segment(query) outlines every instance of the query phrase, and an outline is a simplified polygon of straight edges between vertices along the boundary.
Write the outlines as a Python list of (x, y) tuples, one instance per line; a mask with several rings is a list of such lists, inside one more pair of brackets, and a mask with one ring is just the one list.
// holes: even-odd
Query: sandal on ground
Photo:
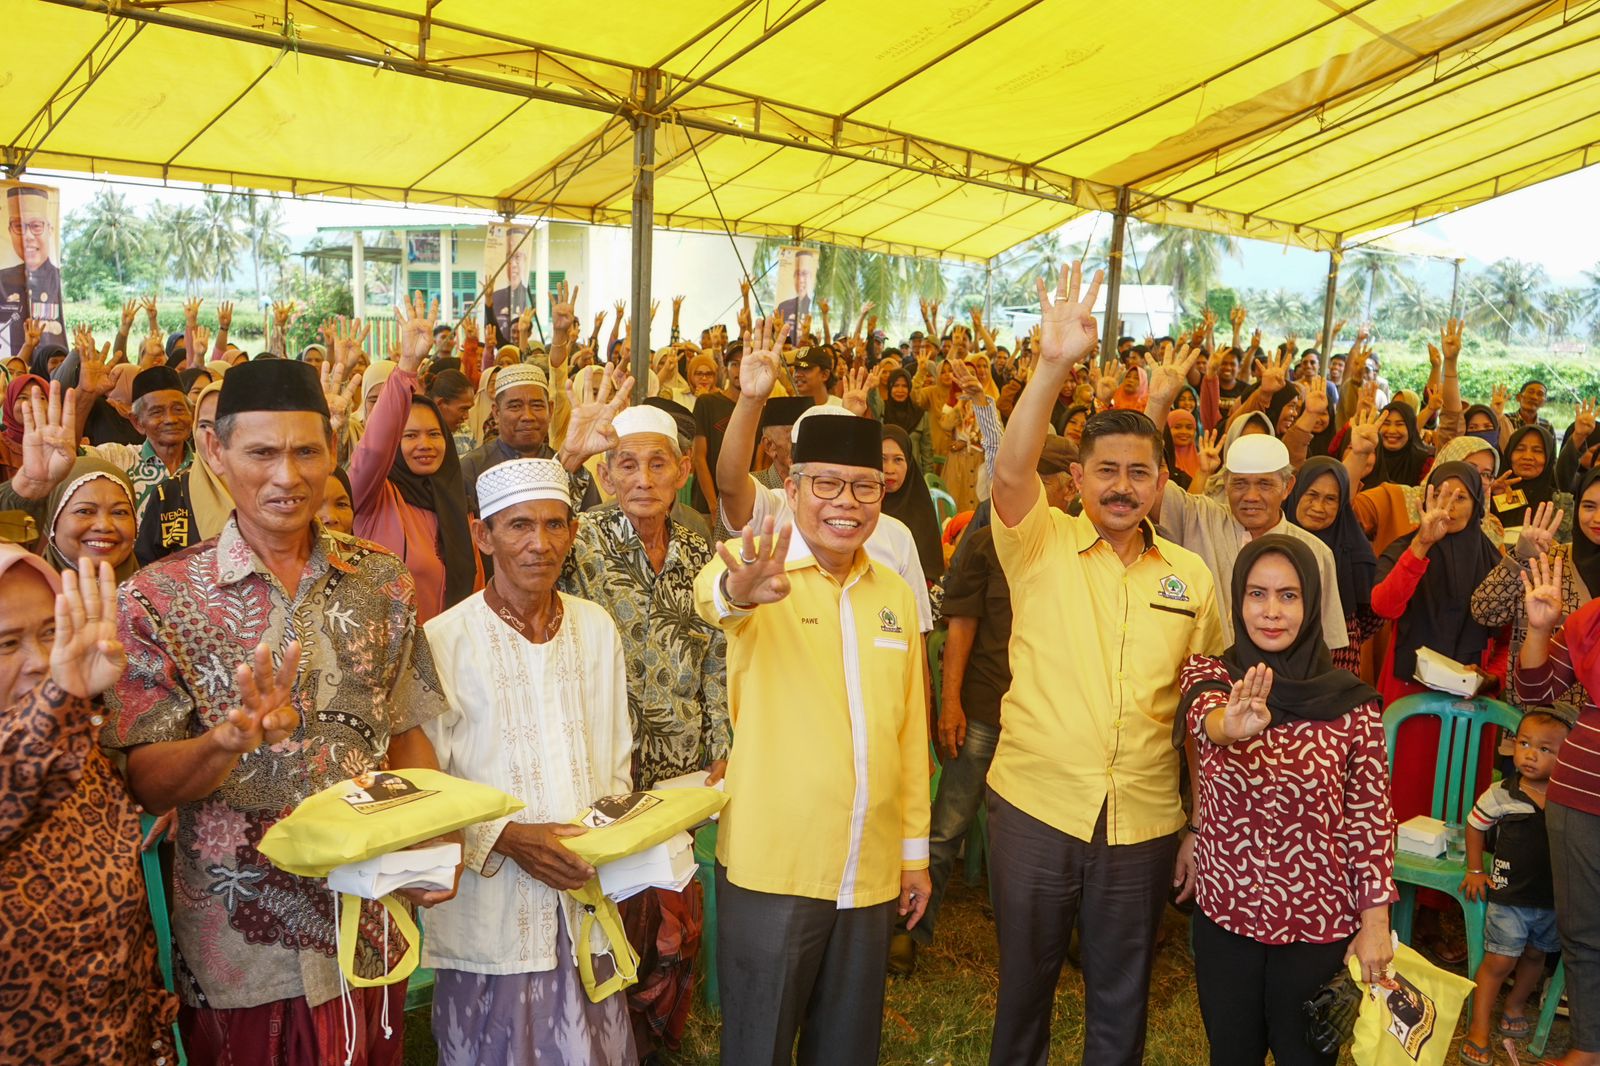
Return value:
[(1518, 1039), (1528, 1037), (1532, 1031), (1532, 1026), (1528, 1018), (1523, 1015), (1502, 1014), (1496, 1029), (1499, 1035)]
[(1458, 1051), (1458, 1060), (1467, 1066), (1491, 1066), (1494, 1062), (1494, 1052), (1492, 1047), (1477, 1044), (1469, 1039), (1464, 1039)]

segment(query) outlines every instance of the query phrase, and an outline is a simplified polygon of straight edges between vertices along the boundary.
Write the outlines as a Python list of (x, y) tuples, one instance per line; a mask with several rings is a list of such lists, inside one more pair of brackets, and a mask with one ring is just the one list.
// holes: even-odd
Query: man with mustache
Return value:
[(1073, 368), (1093, 352), (1098, 329), (1091, 312), (1101, 275), (1080, 301), (1081, 262), (1063, 273), (1053, 302), (1040, 281), (1041, 341), (1037, 362), (1003, 436), (993, 480), (994, 548), (1012, 593), (1011, 685), (1001, 704), (1002, 729), (988, 776), (991, 885), (1000, 951), (999, 995), (990, 1061), (993, 1066), (1045, 1066), (1053, 999), (1071, 932), (1079, 925), (1086, 993), (1083, 1061), (1098, 1066), (1135, 1066), (1143, 1058), (1149, 979), (1159, 921), (1173, 886), (1186, 897), (1193, 888), (1192, 840), (1181, 837), (1186, 821), (1179, 795), (1179, 758), (1172, 741), (1180, 665), (1192, 654), (1216, 654), (1222, 645), (1212, 577), (1198, 556), (1159, 537), (1147, 517), (1167, 480), (1161, 465), (1163, 439), (1151, 420), (1137, 411), (1107, 411), (1088, 419), (1071, 473), (1081, 492), (1083, 515), (1075, 517), (1050, 509), (1037, 469), (1055, 400)]

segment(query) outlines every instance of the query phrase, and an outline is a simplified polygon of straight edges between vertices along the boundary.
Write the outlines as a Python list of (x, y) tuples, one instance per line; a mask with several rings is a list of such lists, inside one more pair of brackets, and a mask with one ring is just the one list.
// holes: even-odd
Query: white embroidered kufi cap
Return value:
[(569, 475), (560, 463), (551, 459), (530, 458), (512, 460), (490, 468), (478, 477), (479, 517), (485, 519), (513, 505), (538, 500), (557, 500), (572, 506)]

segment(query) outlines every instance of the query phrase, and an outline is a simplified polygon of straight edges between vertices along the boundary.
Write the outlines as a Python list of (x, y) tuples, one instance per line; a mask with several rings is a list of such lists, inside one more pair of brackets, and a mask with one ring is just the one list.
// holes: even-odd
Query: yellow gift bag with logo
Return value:
[[(601, 798), (572, 821), (589, 831), (576, 837), (563, 838), (562, 845), (596, 868), (653, 847), (703, 822), (721, 810), (728, 797), (719, 789), (691, 787), (654, 790)], [(603, 893), (598, 875), (581, 888), (569, 893), (582, 909), (575, 951), (581, 977), (590, 1000), (595, 1003), (637, 982), (638, 957), (626, 937), (617, 904)], [(595, 956), (610, 955), (615, 971), (608, 977), (596, 980)], [(603, 940), (606, 947), (596, 951), (595, 940)]]
[[(1351, 1056), (1357, 1066), (1442, 1066), (1449, 1056), (1450, 1043), (1466, 999), (1474, 989), (1474, 982), (1436, 967), (1408, 945), (1397, 943), (1389, 974), (1378, 984), (1364, 987), (1359, 1014), (1354, 1029)], [(1361, 985), (1360, 963), (1354, 956), (1348, 961), (1352, 979)]]
[[(265, 833), (258, 850), (283, 871), (303, 877), (326, 878), (333, 870), (402, 850), (466, 826), (512, 814), (526, 805), (495, 788), (453, 777), (438, 770), (408, 769), (374, 771), (337, 783), (309, 797)], [(338, 933), (339, 964), (351, 986), (362, 987), (392, 984), (406, 979), (417, 966), (420, 938), (414, 921), (391, 893), (383, 895), (380, 901), (408, 944), (407, 951), (391, 971), (378, 979), (360, 978), (354, 971), (354, 956), (362, 897), (345, 892), (341, 904)]]

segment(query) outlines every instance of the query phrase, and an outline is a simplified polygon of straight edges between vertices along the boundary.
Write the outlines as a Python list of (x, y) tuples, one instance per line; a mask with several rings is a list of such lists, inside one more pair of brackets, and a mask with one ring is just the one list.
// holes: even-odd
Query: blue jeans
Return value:
[(999, 735), (998, 727), (969, 719), (964, 742), (955, 759), (944, 762), (938, 792), (931, 810), (930, 833), (930, 873), (932, 892), (925, 914), (910, 934), (923, 946), (932, 942), (936, 917), (962, 843), (984, 799), (986, 780)]

